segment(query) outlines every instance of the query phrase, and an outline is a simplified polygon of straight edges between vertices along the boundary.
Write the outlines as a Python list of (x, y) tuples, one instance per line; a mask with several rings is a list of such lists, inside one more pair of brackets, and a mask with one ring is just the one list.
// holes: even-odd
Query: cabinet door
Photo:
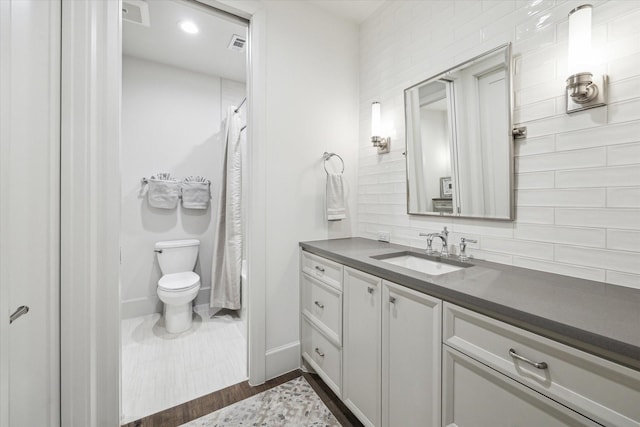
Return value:
[(383, 280), (382, 313), (382, 425), (391, 427), (436, 426), (440, 424), (441, 384), (441, 323), (442, 301), (435, 298)]
[(507, 426), (530, 427), (567, 427), (600, 426), (594, 422), (475, 360), (443, 344), (443, 417), (442, 426), (447, 427), (484, 427)]
[(353, 269), (345, 267), (344, 272), (343, 321), (343, 399), (348, 408), (367, 426), (380, 426), (381, 408), (380, 404), (381, 396), (381, 335), (380, 331), (381, 299), (381, 279)]

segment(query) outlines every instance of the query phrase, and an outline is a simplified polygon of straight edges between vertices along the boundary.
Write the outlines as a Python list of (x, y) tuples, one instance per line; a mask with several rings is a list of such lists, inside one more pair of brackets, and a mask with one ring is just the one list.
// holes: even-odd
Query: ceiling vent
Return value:
[(148, 27), (150, 26), (149, 8), (147, 3), (142, 0), (123, 0), (122, 5), (122, 14), (123, 20)]
[(242, 36), (234, 34), (231, 39), (230, 44), (229, 42), (228, 48), (235, 51), (241, 52), (245, 50), (246, 42), (246, 38)]

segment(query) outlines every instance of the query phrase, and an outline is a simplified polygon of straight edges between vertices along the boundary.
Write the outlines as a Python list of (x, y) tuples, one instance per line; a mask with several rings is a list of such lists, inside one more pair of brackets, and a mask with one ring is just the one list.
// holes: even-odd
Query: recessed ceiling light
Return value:
[(178, 23), (179, 28), (185, 32), (189, 34), (197, 34), (199, 31), (199, 29), (195, 23), (191, 21), (182, 21)]

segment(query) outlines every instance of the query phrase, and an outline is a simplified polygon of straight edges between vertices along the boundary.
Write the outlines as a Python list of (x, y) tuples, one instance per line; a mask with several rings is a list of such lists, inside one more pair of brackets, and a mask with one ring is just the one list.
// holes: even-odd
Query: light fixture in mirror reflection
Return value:
[(510, 44), (506, 44), (413, 86), (405, 90), (405, 105), (408, 214), (443, 215), (512, 220), (512, 130), (511, 125), (512, 105)]
[(379, 102), (373, 102), (372, 105), (371, 133), (371, 139), (373, 146), (378, 149), (378, 154), (390, 153), (390, 137), (385, 138), (381, 137), (381, 110)]

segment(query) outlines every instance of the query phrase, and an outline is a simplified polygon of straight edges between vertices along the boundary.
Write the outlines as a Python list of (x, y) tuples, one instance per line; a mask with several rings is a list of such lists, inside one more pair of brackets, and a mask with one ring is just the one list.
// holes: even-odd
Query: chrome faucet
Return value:
[(427, 246), (426, 251), (427, 255), (431, 255), (433, 252), (432, 246), (433, 238), (437, 237), (442, 240), (442, 248), (440, 254), (441, 257), (449, 257), (448, 244), (448, 237), (449, 231), (448, 233), (447, 227), (444, 227), (443, 231), (439, 233), (420, 233), (420, 236), (427, 237)]

